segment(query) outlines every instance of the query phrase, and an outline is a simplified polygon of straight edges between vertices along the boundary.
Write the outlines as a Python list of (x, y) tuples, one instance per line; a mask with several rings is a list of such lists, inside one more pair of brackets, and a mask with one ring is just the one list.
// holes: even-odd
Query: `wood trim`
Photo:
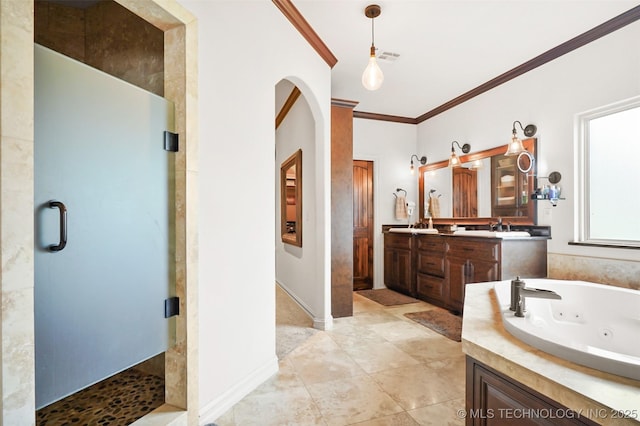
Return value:
[(420, 123), (496, 87), (570, 52), (613, 32), (640, 19), (640, 5), (629, 10), (551, 49), (516, 67), (451, 100), (416, 118), (416, 122)]
[(418, 124), (415, 118), (412, 118), (399, 116), (382, 114), (365, 112), (358, 111), (354, 111), (353, 116), (354, 118), (358, 118), (376, 120), (392, 122), (411, 124)]
[(272, 0), (273, 2), (299, 32), (319, 54), (329, 66), (331, 69), (335, 66), (338, 60), (324, 43), (298, 10), (290, 0)]
[(297, 86), (294, 86), (289, 96), (282, 107), (275, 120), (275, 128), (277, 129), (282, 122), (297, 100), (301, 93)]
[(331, 98), (331, 104), (332, 106), (349, 108), (353, 108), (359, 103), (356, 101), (347, 100), (335, 98)]
[[(419, 204), (418, 209), (419, 219), (422, 223), (424, 219), (425, 188), (424, 177), (425, 172), (448, 167), (448, 159), (418, 167), (418, 194)], [(504, 154), (507, 150), (508, 144), (507, 144), (468, 154), (459, 157), (462, 164), (480, 159), (490, 158), (496, 155)], [(486, 223), (493, 220), (493, 217), (464, 218), (450, 218), (436, 218), (432, 219), (433, 223), (442, 224), (471, 224)], [(509, 221), (515, 224), (537, 224), (536, 211), (532, 203), (531, 207), (533, 210), (529, 212), (529, 216), (515, 217), (508, 217)], [(528, 138), (522, 140), (526, 150), (535, 156), (537, 153), (537, 138)], [(528, 191), (533, 191), (533, 180)]]
[[(303, 210), (303, 174), (302, 149), (299, 149), (281, 164), (281, 183), (280, 187), (281, 205), (281, 240), (283, 243), (290, 244), (295, 246), (302, 247), (302, 242), (303, 232), (302, 228)], [(292, 234), (287, 232), (287, 208), (288, 204), (287, 195), (287, 172), (291, 167), (295, 167), (295, 187), (294, 191), (295, 203), (295, 232)]]
[[(419, 124), (517, 77), (558, 58), (574, 50), (584, 46), (600, 38), (618, 30), (640, 19), (640, 6), (637, 6), (621, 14), (565, 42), (508, 71), (445, 103), (415, 118), (358, 111), (353, 111), (353, 117), (358, 118), (410, 124)], [(337, 59), (293, 4), (290, 0), (271, 0), (275, 4), (300, 33), (320, 55), (332, 69), (337, 63)]]

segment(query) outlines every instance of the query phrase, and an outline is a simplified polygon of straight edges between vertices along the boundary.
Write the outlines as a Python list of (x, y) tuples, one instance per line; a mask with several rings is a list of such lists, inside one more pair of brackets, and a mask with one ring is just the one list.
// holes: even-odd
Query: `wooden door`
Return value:
[(454, 190), (451, 192), (454, 194), (453, 201), (453, 217), (478, 217), (477, 200), (477, 173), (475, 169), (470, 169), (462, 167), (456, 167), (452, 169), (453, 171), (452, 183)]
[(373, 161), (353, 160), (353, 290), (371, 289), (373, 286), (373, 229), (374, 225), (373, 221), (374, 217), (373, 212)]

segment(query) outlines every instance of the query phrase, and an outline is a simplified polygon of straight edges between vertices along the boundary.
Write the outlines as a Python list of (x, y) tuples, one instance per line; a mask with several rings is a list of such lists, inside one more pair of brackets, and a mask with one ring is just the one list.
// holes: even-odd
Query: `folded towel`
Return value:
[(431, 195), (429, 205), (429, 211), (431, 215), (431, 217), (436, 218), (440, 217), (440, 208), (439, 199), (436, 197), (432, 197)]
[(397, 195), (396, 197), (395, 212), (395, 216), (397, 220), (407, 219), (408, 215), (406, 205), (406, 200), (404, 196)]

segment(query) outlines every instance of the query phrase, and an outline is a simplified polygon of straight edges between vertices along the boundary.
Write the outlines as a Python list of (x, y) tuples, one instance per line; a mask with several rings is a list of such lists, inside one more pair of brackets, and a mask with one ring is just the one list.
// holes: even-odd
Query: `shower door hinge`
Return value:
[(178, 147), (179, 137), (178, 133), (174, 133), (169, 131), (164, 131), (164, 148), (166, 151), (173, 152), (178, 152)]
[(171, 297), (167, 299), (165, 299), (165, 318), (169, 318), (173, 316), (179, 315), (179, 298), (177, 297)]

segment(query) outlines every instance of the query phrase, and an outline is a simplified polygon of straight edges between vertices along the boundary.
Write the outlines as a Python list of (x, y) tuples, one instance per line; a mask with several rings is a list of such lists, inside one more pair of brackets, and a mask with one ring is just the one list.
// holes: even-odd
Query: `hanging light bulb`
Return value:
[(374, 41), (374, 18), (380, 15), (381, 11), (380, 6), (376, 5), (370, 5), (365, 8), (365, 16), (371, 18), (372, 30), (372, 42), (370, 50), (370, 55), (369, 62), (362, 75), (362, 85), (368, 90), (374, 91), (380, 88), (384, 80), (384, 76), (376, 60)]
[(378, 65), (376, 61), (375, 54), (375, 49), (373, 45), (371, 48), (371, 54), (368, 65), (363, 73), (362, 78), (362, 83), (365, 88), (372, 91), (376, 90), (380, 88), (383, 82), (384, 78), (382, 71)]

